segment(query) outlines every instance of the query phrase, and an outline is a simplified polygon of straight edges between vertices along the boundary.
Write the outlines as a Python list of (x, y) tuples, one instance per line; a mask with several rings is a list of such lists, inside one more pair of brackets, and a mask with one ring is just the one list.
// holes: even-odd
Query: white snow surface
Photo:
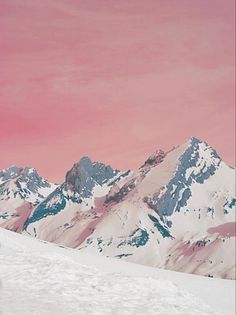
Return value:
[(61, 247), (9, 231), (0, 228), (0, 315), (45, 314), (55, 315), (66, 314), (87, 314), (104, 315), (108, 314), (121, 315), (131, 314), (186, 315), (222, 314), (233, 315), (235, 307), (234, 301), (235, 289), (235, 281), (229, 280), (215, 279), (147, 267), (100, 256), (95, 256), (72, 249)]

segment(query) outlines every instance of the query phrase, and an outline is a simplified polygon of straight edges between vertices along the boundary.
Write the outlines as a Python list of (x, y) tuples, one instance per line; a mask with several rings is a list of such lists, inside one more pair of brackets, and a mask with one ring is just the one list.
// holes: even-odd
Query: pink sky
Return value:
[(167, 150), (193, 136), (203, 139), (215, 148), (226, 162), (233, 164), (235, 159), (234, 134), (235, 123), (234, 118), (234, 1), (210, 0), (144, 0), (89, 0), (45, 0), (41, 1), (23, 0), (0, 0), (0, 169), (14, 164), (22, 166), (27, 165), (37, 168), (40, 174), (53, 181), (62, 181), (67, 170), (84, 155), (89, 155), (92, 159), (111, 164), (113, 167), (122, 169), (138, 167), (157, 147)]

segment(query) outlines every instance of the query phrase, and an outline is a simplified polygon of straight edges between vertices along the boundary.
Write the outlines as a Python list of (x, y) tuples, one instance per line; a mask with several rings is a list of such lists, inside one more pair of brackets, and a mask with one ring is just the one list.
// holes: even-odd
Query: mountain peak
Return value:
[(203, 184), (205, 182), (218, 171), (222, 160), (218, 155), (215, 150), (206, 143), (192, 136), (186, 143), (182, 145), (182, 153), (178, 157), (175, 173), (171, 179), (165, 187), (165, 192), (163, 193), (158, 192), (149, 203), (150, 206), (161, 215), (171, 215), (175, 211), (179, 211), (188, 201), (192, 194), (191, 187), (193, 183)]
[(196, 137), (193, 136), (189, 138), (185, 143), (188, 147), (193, 146), (193, 147), (197, 147), (201, 144), (203, 143), (208, 146), (209, 146), (206, 142)]
[(22, 171), (31, 172), (37, 172), (35, 168), (27, 166), (22, 166), (12, 165), (2, 170), (1, 171), (1, 172), (8, 173), (21, 173)]
[(2, 182), (6, 181), (10, 179), (13, 179), (17, 177), (23, 173), (24, 169), (23, 167), (19, 167), (15, 165), (11, 165), (11, 166), (7, 168), (0, 171), (0, 178)]
[(108, 166), (102, 163), (97, 162), (93, 162), (88, 156), (84, 156), (76, 163), (73, 166), (66, 174), (66, 182), (70, 188), (80, 193), (84, 197), (89, 197), (93, 189), (97, 184), (101, 186), (120, 172), (117, 170), (113, 170), (108, 164)]
[(104, 165), (105, 167), (109, 167), (111, 166), (107, 166), (103, 163), (91, 160), (92, 159), (88, 156), (83, 156), (80, 160), (73, 165), (72, 169), (73, 169), (78, 172), (78, 170), (84, 168), (82, 169), (87, 169), (89, 170), (92, 166), (97, 165)]
[(192, 151), (192, 155), (195, 154), (197, 154), (201, 160), (206, 160), (207, 163), (219, 164), (219, 161), (221, 161), (221, 159), (216, 150), (211, 147), (208, 143), (199, 139), (195, 137), (191, 137), (188, 141), (188, 148), (191, 148), (190, 151)]
[(75, 164), (81, 164), (79, 165), (84, 164), (92, 164), (92, 159), (91, 161), (90, 157), (86, 156), (84, 156)]
[(14, 179), (18, 177), (24, 178), (29, 177), (31, 177), (40, 178), (40, 177), (35, 168), (29, 167), (28, 166), (24, 167), (19, 167), (15, 165), (13, 165), (9, 167), (0, 171), (0, 179), (1, 177), (2, 181), (6, 181), (10, 179)]
[(193, 143), (199, 143), (204, 142), (198, 138), (197, 138), (193, 136), (189, 138), (188, 142)]
[(41, 201), (44, 197), (54, 189), (55, 189), (55, 185), (52, 184), (38, 174), (35, 168), (29, 167), (20, 167), (13, 165), (9, 167), (0, 171), (0, 193), (2, 200), (8, 200), (10, 195), (14, 198), (19, 198), (23, 200), (33, 202), (33, 203)]

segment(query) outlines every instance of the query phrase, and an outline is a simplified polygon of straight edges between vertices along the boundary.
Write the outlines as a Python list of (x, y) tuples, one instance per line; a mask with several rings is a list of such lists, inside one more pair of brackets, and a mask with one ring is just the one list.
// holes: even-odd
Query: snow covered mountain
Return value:
[(47, 315), (78, 314), (82, 315), (89, 314), (124, 315), (133, 314), (164, 315), (168, 314), (179, 315), (233, 315), (235, 311), (235, 285), (234, 281), (219, 279), (214, 279), (152, 268), (120, 261), (115, 259), (91, 255), (67, 248), (44, 242), (0, 228), (0, 314), (5, 315), (20, 314), (29, 315), (34, 314)]
[(93, 162), (87, 157), (82, 158), (66, 175), (65, 182), (59, 186), (42, 201), (37, 206), (29, 215), (24, 225), (24, 232), (35, 237), (62, 245), (78, 249), (84, 252), (96, 253), (150, 266), (198, 274), (213, 277), (235, 279), (235, 170), (223, 162), (214, 149), (207, 144), (195, 138), (191, 138), (188, 142), (168, 152), (159, 150), (149, 157), (139, 169), (135, 171), (120, 172), (101, 163)]
[(36, 205), (43, 200), (49, 194), (56, 188), (56, 185), (50, 183), (39, 175), (35, 169), (27, 167), (23, 168), (15, 166), (12, 166), (8, 168), (0, 171), (0, 226), (4, 227), (8, 229), (20, 232), (22, 231), (24, 224), (28, 217), (31, 213)]
[[(85, 238), (78, 248), (84, 251), (100, 253), (107, 256), (117, 257), (129, 261), (162, 268), (224, 278), (235, 278), (235, 171), (223, 162), (214, 150), (204, 142), (193, 138), (185, 144), (167, 153), (161, 162), (150, 166), (146, 163), (117, 191), (108, 193), (102, 207), (106, 214), (100, 222), (95, 226), (92, 234)], [(78, 247), (75, 243), (73, 247)]]
[[(66, 238), (72, 247), (79, 234), (74, 231), (81, 231), (84, 222), (83, 219), (86, 218), (90, 222), (99, 218), (97, 212), (92, 209), (95, 207), (95, 200), (106, 195), (114, 184), (119, 185), (130, 173), (129, 171), (125, 172), (121, 172), (101, 163), (93, 162), (87, 157), (83, 157), (80, 161), (73, 166), (71, 170), (67, 172), (65, 182), (59, 186), (46, 198), (36, 207), (34, 211), (25, 224), (25, 230), (30, 234), (41, 239), (46, 239), (52, 242), (62, 242)], [(81, 243), (78, 240), (78, 245)]]

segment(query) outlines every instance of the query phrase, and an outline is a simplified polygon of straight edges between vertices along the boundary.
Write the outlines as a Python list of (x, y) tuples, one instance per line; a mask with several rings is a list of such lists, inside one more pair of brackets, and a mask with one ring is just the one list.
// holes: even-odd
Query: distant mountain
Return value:
[[(37, 205), (29, 214), (27, 210), (22, 228), (23, 232), (44, 240), (85, 251), (118, 258), (150, 266), (198, 274), (212, 277), (235, 278), (235, 170), (223, 162), (214, 149), (207, 144), (195, 138), (191, 138), (188, 142), (167, 152), (158, 150), (146, 160), (138, 170), (122, 172), (115, 170), (101, 163), (93, 162), (87, 157), (82, 158), (66, 175), (65, 182), (58, 186), (41, 201)], [(9, 200), (15, 200), (12, 194)], [(12, 222), (5, 218), (5, 222)]]
[(36, 205), (42, 201), (49, 194), (56, 188), (56, 185), (50, 183), (45, 179), (40, 176), (34, 168), (12, 166), (8, 168), (0, 171), (0, 226), (10, 229), (14, 231), (21, 232), (23, 228), (24, 224), (28, 217), (31, 213)]

